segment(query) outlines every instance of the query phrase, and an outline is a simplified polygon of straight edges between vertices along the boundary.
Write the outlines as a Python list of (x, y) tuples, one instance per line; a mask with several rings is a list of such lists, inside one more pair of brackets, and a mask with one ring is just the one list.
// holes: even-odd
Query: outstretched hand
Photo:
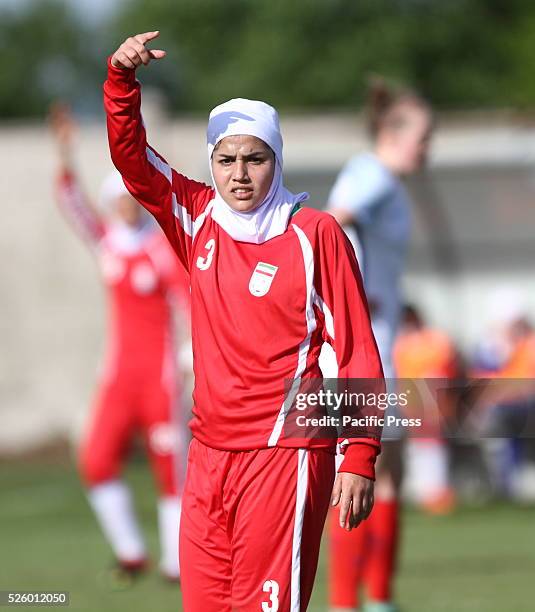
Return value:
[(165, 50), (154, 49), (147, 49), (146, 45), (159, 36), (159, 31), (154, 31), (135, 35), (126, 39), (115, 52), (111, 59), (111, 64), (117, 68), (134, 70), (142, 64), (147, 65), (154, 59), (162, 59), (166, 54)]
[(367, 478), (351, 473), (343, 472), (339, 472), (336, 477), (331, 498), (331, 506), (340, 506), (339, 521), (340, 527), (350, 531), (368, 517), (373, 507), (374, 499), (374, 482)]

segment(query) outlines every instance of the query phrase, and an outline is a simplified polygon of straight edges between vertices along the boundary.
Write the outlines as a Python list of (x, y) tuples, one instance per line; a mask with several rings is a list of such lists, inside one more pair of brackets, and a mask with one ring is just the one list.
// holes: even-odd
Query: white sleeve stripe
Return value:
[[(173, 214), (178, 220), (182, 228), (187, 235), (194, 238), (197, 233), (204, 222), (207, 215), (213, 205), (213, 201), (209, 204), (204, 212), (193, 222), (192, 218), (186, 207), (178, 203), (176, 196), (173, 190), (172, 197)], [(161, 173), (165, 176), (172, 186), (172, 169), (167, 163), (162, 160), (147, 146), (146, 151), (148, 161)]]
[(330, 337), (335, 340), (334, 321), (332, 313), (327, 305), (323, 299), (319, 296), (314, 289), (314, 302), (324, 314), (326, 330)]
[(175, 193), (173, 191), (172, 196), (173, 214), (178, 220), (181, 226), (186, 234), (191, 237), (193, 233), (193, 223), (191, 217), (186, 208), (178, 203), (176, 197)]
[(275, 424), (268, 441), (268, 446), (275, 446), (277, 443), (282, 431), (285, 419), (292, 405), (301, 383), (301, 377), (305, 369), (310, 346), (311, 337), (317, 326), (316, 320), (313, 308), (313, 295), (314, 289), (313, 285), (314, 273), (314, 256), (312, 247), (305, 233), (297, 225), (291, 224), (299, 240), (303, 255), (306, 284), (306, 315), (307, 335), (299, 346), (298, 353), (298, 361), (292, 385), (285, 398), (278, 415)]
[(207, 216), (210, 212), (214, 204), (214, 200), (211, 200), (206, 207), (203, 213), (198, 216), (193, 223), (192, 238), (194, 239), (198, 232), (202, 226)]
[(168, 181), (172, 184), (172, 172), (171, 168), (167, 163), (162, 160), (148, 147), (146, 147), (146, 153), (148, 161), (161, 173), (166, 177)]

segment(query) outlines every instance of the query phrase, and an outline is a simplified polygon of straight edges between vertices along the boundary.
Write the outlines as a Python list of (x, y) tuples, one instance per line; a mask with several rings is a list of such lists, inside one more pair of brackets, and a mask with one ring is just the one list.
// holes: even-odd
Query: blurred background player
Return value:
[(57, 103), (51, 111), (51, 124), (60, 159), (60, 167), (56, 179), (56, 198), (61, 211), (75, 230), (90, 247), (98, 262), (107, 294), (109, 322), (106, 355), (100, 376), (89, 427), (84, 437), (79, 457), (81, 476), (88, 490), (88, 498), (100, 525), (115, 554), (119, 575), (128, 579), (146, 569), (148, 559), (146, 547), (137, 521), (129, 488), (121, 479), (122, 466), (134, 436), (138, 431), (143, 435), (159, 493), (158, 512), (161, 552), (160, 570), (168, 580), (179, 580), (178, 549), (181, 480), (180, 441), (181, 382), (179, 378), (175, 347), (174, 312), (180, 313), (181, 332), (187, 332), (189, 325), (189, 282), (160, 229), (127, 191), (119, 174), (114, 171), (103, 183), (99, 211), (86, 198), (73, 163), (73, 133), (75, 126), (68, 108)]
[[(418, 171), (425, 163), (433, 127), (433, 115), (428, 103), (412, 91), (391, 89), (379, 78), (371, 83), (369, 94), (369, 129), (373, 142), (373, 150), (351, 158), (338, 176), (329, 198), (328, 209), (346, 230), (355, 248), (363, 274), (365, 287), (372, 315), (372, 324), (386, 378), (395, 378), (392, 352), (402, 306), (400, 285), (411, 228), (410, 200), (401, 179)], [(399, 430), (386, 427), (383, 432), (384, 447), (378, 461), (374, 508), (370, 517), (351, 533), (346, 533), (330, 520), (329, 601), (332, 610), (355, 610), (358, 606), (358, 591), (363, 579), (366, 583), (368, 594), (367, 610), (387, 611), (396, 609), (392, 602), (392, 586), (398, 543), (399, 499), (402, 471), (402, 435)]]
[[(418, 435), (407, 440), (405, 456), (407, 461), (406, 484), (410, 485), (408, 492), (411, 498), (424, 510), (432, 514), (445, 514), (451, 511), (455, 504), (455, 496), (450, 483), (449, 450), (447, 442), (441, 434), (440, 427), (441, 418), (447, 418), (450, 414), (441, 414), (439, 419), (431, 419), (424, 421), (424, 431), (419, 430)], [(460, 364), (454, 344), (446, 333), (427, 325), (418, 309), (412, 305), (404, 305), (399, 330), (394, 346), (393, 359), (396, 374), (399, 379), (409, 379), (418, 380), (432, 378), (444, 380), (455, 378), (460, 375)], [(407, 414), (408, 417), (418, 417), (422, 414)], [(442, 401), (441, 410), (445, 411), (445, 405)], [(409, 403), (408, 412), (412, 409)]]
[[(489, 375), (506, 373), (512, 376), (521, 376), (526, 373), (525, 368), (527, 364), (521, 365), (518, 359), (522, 351), (518, 353), (518, 349), (522, 344), (522, 339), (526, 336), (525, 332), (531, 327), (529, 321), (530, 311), (525, 294), (513, 286), (507, 285), (502, 285), (493, 288), (486, 297), (487, 310), (483, 332), (471, 356), (472, 368), (472, 376), (477, 377), (484, 377)], [(515, 370), (513, 374), (511, 367)]]
[[(530, 381), (535, 380), (535, 332), (525, 294), (511, 286), (504, 285), (495, 288), (489, 295), (487, 328), (474, 353), (472, 374), (474, 378), (497, 378), (505, 380), (500, 401), (485, 406), (479, 422), (485, 461), (494, 495), (530, 502), (535, 501), (535, 445), (530, 436), (518, 436), (521, 427), (535, 412), (535, 399)], [(519, 379), (519, 384), (512, 384), (506, 393), (507, 380)], [(528, 381), (527, 388), (521, 389), (521, 379)]]

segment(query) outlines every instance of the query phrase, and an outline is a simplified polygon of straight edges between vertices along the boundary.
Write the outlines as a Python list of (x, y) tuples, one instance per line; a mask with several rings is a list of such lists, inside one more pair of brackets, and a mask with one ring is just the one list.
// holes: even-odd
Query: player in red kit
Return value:
[[(291, 194), (282, 183), (282, 142), (276, 110), (262, 102), (236, 98), (216, 107), (210, 114), (207, 137), (209, 163), (215, 188), (190, 180), (173, 169), (148, 143), (140, 111), (140, 85), (135, 76), (135, 68), (165, 56), (165, 51), (147, 49), (146, 44), (158, 36), (156, 31), (128, 38), (109, 59), (104, 93), (111, 156), (131, 194), (156, 217), (191, 279), (192, 325), (195, 382), (193, 416), (190, 426), (194, 437), (190, 444), (180, 532), (183, 602), (185, 612), (282, 611), (300, 612), (307, 609), (316, 570), (322, 529), (329, 504), (340, 505), (340, 523), (349, 530), (369, 514), (373, 503), (374, 462), (380, 448), (378, 429), (365, 436), (348, 437), (339, 441), (346, 454), (333, 487), (335, 439), (288, 435), (291, 398), (305, 380), (322, 377), (317, 361), (324, 339), (336, 347), (340, 377), (382, 379), (382, 369), (372, 332), (356, 257), (338, 224), (330, 215), (301, 206), (308, 194)], [(290, 392), (285, 396), (285, 381), (290, 381)]]
[(189, 316), (189, 289), (187, 276), (178, 263), (163, 233), (127, 191), (119, 174), (115, 171), (104, 183), (101, 196), (102, 214), (87, 201), (72, 163), (72, 120), (66, 108), (57, 107), (52, 115), (52, 124), (61, 155), (61, 167), (57, 177), (56, 194), (60, 209), (77, 232), (90, 246), (98, 262), (107, 293), (108, 311), (108, 334), (106, 355), (93, 408), (91, 423), (82, 444), (80, 455), (81, 475), (88, 489), (89, 501), (112, 548), (123, 575), (130, 576), (145, 568), (147, 559), (146, 549), (135, 515), (129, 490), (119, 477), (133, 435), (138, 431), (143, 433), (159, 492), (158, 511), (161, 546), (161, 570), (167, 578), (175, 580), (180, 576), (177, 555), (181, 483), (179, 458), (177, 452), (180, 429), (179, 417), (181, 385), (178, 376), (174, 336), (173, 311), (180, 312), (183, 326), (187, 328)]

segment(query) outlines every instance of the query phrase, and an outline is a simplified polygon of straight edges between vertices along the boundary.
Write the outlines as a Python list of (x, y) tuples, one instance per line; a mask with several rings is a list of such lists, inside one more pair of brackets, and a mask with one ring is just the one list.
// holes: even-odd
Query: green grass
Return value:
[[(153, 609), (159, 612), (180, 610), (180, 596), (178, 587), (163, 583), (157, 572), (152, 572), (127, 591), (111, 592), (101, 583), (102, 570), (111, 563), (111, 555), (92, 517), (76, 475), (71, 468), (47, 464), (4, 463), (0, 472), (0, 590), (69, 590), (72, 610), (116, 612), (139, 612)], [(504, 505), (460, 509), (450, 517), (428, 517), (414, 511), (405, 511), (402, 550), (397, 588), (398, 600), (404, 612), (527, 612), (535, 609), (535, 510)], [(146, 466), (135, 462), (127, 475), (134, 488), (139, 512), (153, 557), (157, 561), (157, 543), (155, 493)], [(325, 557), (322, 556), (310, 612), (326, 611)]]

